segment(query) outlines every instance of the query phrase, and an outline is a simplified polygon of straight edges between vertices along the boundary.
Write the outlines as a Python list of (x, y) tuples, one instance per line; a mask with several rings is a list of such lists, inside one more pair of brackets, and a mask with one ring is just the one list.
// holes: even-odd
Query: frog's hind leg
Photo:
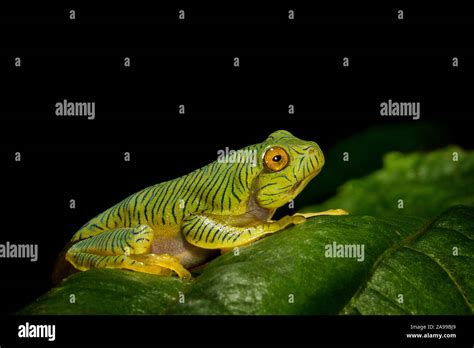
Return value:
[(155, 254), (151, 253), (151, 248), (154, 237), (154, 232), (152, 228), (146, 225), (138, 225), (132, 228), (119, 228), (104, 232), (96, 236), (80, 241), (75, 244), (67, 251), (66, 258), (74, 267), (82, 271), (88, 270), (92, 268), (111, 268), (126, 269), (158, 275), (171, 275), (173, 271), (177, 273), (180, 278), (189, 278), (190, 274), (181, 264), (178, 259), (168, 254)]

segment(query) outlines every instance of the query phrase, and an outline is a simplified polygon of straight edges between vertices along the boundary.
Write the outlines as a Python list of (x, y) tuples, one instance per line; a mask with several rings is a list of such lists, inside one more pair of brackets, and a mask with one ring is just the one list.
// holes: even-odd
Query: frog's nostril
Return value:
[(311, 146), (308, 150), (309, 155), (310, 154), (314, 154), (315, 152), (315, 148)]

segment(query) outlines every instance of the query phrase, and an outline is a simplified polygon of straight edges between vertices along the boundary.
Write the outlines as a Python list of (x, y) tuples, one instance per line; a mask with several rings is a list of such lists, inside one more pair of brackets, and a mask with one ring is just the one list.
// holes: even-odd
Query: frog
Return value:
[(305, 223), (307, 219), (323, 215), (344, 215), (349, 213), (342, 209), (332, 209), (321, 212), (287, 215), (277, 220), (272, 219), (277, 209), (294, 200), (321, 171), (325, 163), (323, 152), (316, 142), (301, 140), (285, 130), (279, 130), (270, 134), (263, 142), (245, 147), (236, 151), (230, 156), (221, 156), (215, 161), (186, 175), (148, 187), (129, 196), (91, 219), (76, 232), (64, 250), (64, 259), (77, 271), (86, 271), (96, 268), (122, 269), (163, 276), (175, 275), (184, 280), (192, 278), (190, 270), (203, 265), (216, 256), (253, 243), (262, 238), (283, 230), (289, 226)]

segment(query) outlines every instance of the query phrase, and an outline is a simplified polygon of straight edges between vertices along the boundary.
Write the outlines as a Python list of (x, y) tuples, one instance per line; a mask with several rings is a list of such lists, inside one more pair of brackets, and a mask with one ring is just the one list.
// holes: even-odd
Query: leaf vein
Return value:
[(440, 262), (425, 252), (406, 246), (406, 248), (416, 252), (422, 255), (423, 255), (432, 261), (446, 273), (454, 284), (456, 288), (459, 292), (463, 298), (467, 305), (469, 309), (473, 310), (473, 306), (469, 301), (469, 300), (467, 296), (461, 287), (452, 273)]

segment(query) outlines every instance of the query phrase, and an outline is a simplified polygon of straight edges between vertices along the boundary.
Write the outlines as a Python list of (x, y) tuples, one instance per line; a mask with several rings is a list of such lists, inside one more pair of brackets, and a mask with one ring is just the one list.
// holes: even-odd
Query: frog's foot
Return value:
[(191, 279), (191, 273), (183, 267), (177, 258), (172, 256), (168, 254), (144, 254), (142, 255), (130, 255), (129, 258), (137, 262), (129, 267), (127, 269), (132, 269), (140, 272), (163, 275), (171, 275), (172, 271), (176, 272), (178, 276), (182, 279)]
[(331, 210), (321, 211), (323, 212), (305, 213), (297, 213), (292, 216), (302, 216), (306, 218), (309, 218), (317, 216), (331, 215), (335, 216), (340, 215), (346, 215), (350, 214), (346, 211), (342, 209), (329, 209)]
[(78, 242), (69, 249), (66, 255), (66, 260), (79, 270), (84, 271), (94, 268), (109, 268), (126, 269), (158, 275), (171, 275), (173, 271), (177, 273), (180, 278), (190, 278), (190, 274), (180, 263), (178, 259), (167, 254), (154, 254), (150, 253), (154, 234), (153, 230), (148, 225), (138, 225), (133, 228), (124, 228), (114, 229), (102, 233), (98, 235)]

